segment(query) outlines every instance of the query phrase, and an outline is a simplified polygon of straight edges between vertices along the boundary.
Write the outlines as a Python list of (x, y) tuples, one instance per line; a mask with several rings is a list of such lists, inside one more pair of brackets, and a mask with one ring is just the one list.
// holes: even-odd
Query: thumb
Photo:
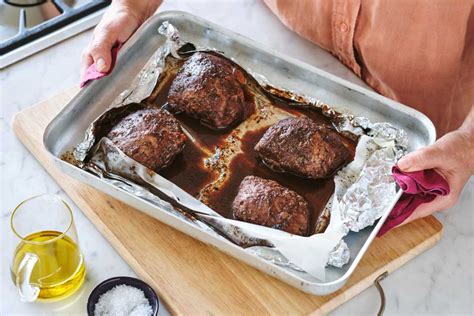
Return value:
[(408, 154), (400, 159), (397, 165), (403, 171), (408, 172), (412, 172), (416, 171), (429, 169), (436, 168), (442, 159), (442, 151), (439, 149), (437, 144), (433, 144), (433, 145), (417, 150)]
[(115, 43), (115, 41), (109, 38), (105, 38), (105, 36), (99, 36), (101, 35), (95, 37), (91, 45), (90, 54), (92, 58), (97, 70), (101, 72), (108, 72), (111, 66), (112, 62), (112, 56), (111, 54), (112, 48)]

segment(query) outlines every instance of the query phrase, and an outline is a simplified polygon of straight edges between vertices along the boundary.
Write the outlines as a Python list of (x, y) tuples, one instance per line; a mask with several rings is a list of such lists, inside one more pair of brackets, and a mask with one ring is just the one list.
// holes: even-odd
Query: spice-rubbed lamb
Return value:
[(164, 110), (152, 108), (147, 108), (132, 113), (126, 116), (111, 129), (107, 136), (119, 148), (128, 156), (149, 168), (157, 172), (170, 164), (176, 155), (180, 153), (183, 149), (187, 138), (183, 132), (179, 123), (173, 116)]
[(184, 64), (171, 85), (168, 96), (168, 101), (169, 107), (172, 112), (183, 112), (190, 116), (200, 120), (203, 124), (215, 129), (225, 129), (245, 119), (248, 114), (247, 112), (243, 88), (245, 81), (245, 77), (242, 71), (236, 66), (222, 57), (210, 53), (196, 52)]
[(282, 186), (273, 180), (269, 180), (254, 176), (248, 176), (243, 179), (240, 185), (238, 193), (233, 202), (233, 215), (235, 219), (282, 230), (291, 233), (301, 235), (306, 235), (308, 231), (309, 219), (309, 212), (308, 205), (304, 198), (295, 192), (287, 188)]
[(345, 164), (349, 162), (352, 157), (350, 150), (344, 142), (343, 137), (329, 127), (316, 123), (308, 117), (299, 117), (295, 118), (287, 118), (280, 121), (271, 126), (256, 145), (255, 148), (261, 159), (271, 168), (276, 171), (292, 173), (301, 176), (314, 179), (329, 177)]

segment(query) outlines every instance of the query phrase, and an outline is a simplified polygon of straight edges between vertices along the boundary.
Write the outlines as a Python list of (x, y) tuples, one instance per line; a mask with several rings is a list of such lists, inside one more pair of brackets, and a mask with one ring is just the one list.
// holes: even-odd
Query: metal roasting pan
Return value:
[[(187, 13), (176, 11), (168, 11), (155, 15), (140, 28), (122, 49), (113, 72), (107, 77), (92, 83), (80, 91), (52, 121), (44, 133), (44, 145), (59, 168), (67, 174), (102, 191), (119, 200), (181, 231), (295, 287), (315, 295), (323, 295), (331, 293), (341, 288), (351, 275), (391, 210), (387, 209), (381, 219), (373, 226), (356, 233), (351, 233), (344, 238), (351, 251), (351, 261), (342, 268), (327, 268), (326, 281), (322, 282), (306, 273), (275, 265), (242, 249), (223, 238), (211, 235), (190, 223), (108, 183), (89, 173), (59, 159), (62, 153), (69, 150), (82, 141), (87, 127), (95, 119), (110, 105), (117, 95), (127, 88), (149, 58), (164, 42), (165, 38), (157, 34), (157, 29), (164, 21), (168, 21), (177, 27), (183, 40), (222, 51), (227, 56), (235, 59), (240, 65), (264, 76), (273, 84), (299, 93), (317, 98), (341, 112), (367, 117), (373, 122), (388, 122), (406, 131), (409, 136), (409, 151), (431, 144), (435, 141), (435, 129), (432, 123), (426, 116), (415, 110), (314, 67), (274, 51), (231, 31)], [(398, 192), (397, 196), (389, 197), (393, 199), (392, 208), (402, 193)]]

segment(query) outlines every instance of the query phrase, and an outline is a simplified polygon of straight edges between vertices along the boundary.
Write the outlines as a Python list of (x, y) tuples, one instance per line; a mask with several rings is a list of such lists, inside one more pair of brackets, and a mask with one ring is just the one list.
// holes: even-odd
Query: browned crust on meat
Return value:
[(153, 108), (147, 108), (132, 113), (125, 117), (112, 128), (107, 136), (119, 148), (128, 156), (152, 170), (157, 171), (169, 165), (177, 154), (183, 150), (185, 144), (186, 138), (178, 121), (170, 114), (164, 110)]
[(209, 53), (197, 52), (187, 60), (179, 71), (170, 88), (168, 96), (169, 109), (174, 112), (183, 112), (190, 116), (198, 119), (204, 124), (215, 129), (225, 129), (245, 119), (247, 113), (243, 88), (245, 81), (245, 77), (241, 70), (224, 58)]
[(329, 127), (324, 125), (318, 124), (309, 118), (305, 117), (300, 117), (296, 118), (287, 118), (280, 121), (269, 128), (257, 144), (255, 148), (261, 158), (268, 166), (276, 171), (292, 173), (304, 177), (316, 179), (330, 177), (351, 159), (351, 151), (346, 146), (341, 135)]
[(239, 191), (233, 203), (233, 214), (236, 219), (285, 231), (293, 234), (306, 235), (308, 231), (309, 219), (309, 212), (308, 205), (304, 198), (295, 192), (287, 188), (282, 186), (273, 180), (269, 180), (254, 176), (247, 176), (243, 180), (239, 187)]

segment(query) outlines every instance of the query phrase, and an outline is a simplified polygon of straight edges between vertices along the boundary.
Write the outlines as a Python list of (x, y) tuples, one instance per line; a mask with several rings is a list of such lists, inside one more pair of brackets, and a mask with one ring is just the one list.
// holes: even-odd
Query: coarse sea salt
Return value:
[(143, 291), (135, 287), (127, 285), (118, 285), (100, 296), (98, 301), (95, 305), (94, 312), (94, 316), (148, 316), (152, 315), (153, 311), (151, 306)]

